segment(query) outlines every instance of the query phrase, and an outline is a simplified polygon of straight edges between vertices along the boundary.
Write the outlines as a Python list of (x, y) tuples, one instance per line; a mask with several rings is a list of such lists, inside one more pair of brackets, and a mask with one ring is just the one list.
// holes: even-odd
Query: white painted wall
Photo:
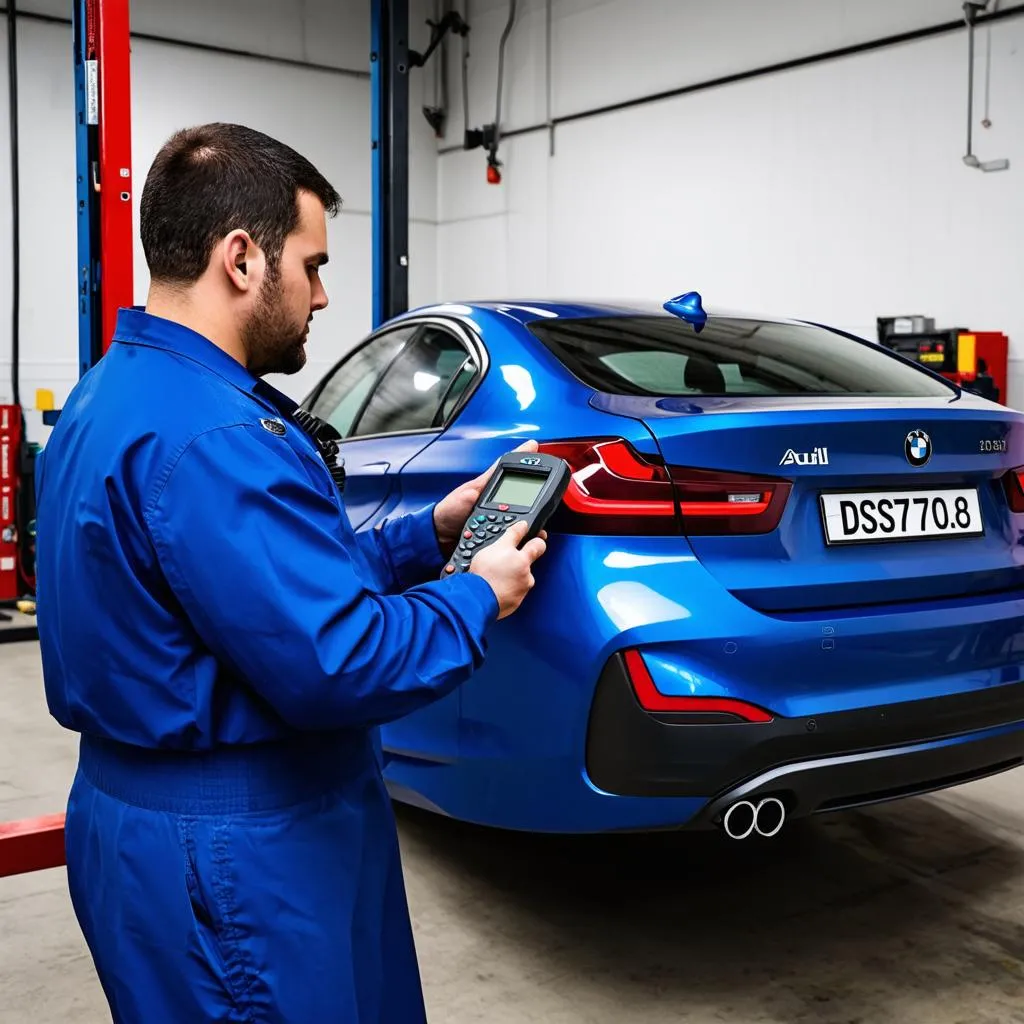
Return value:
[[(1024, 17), (992, 25), (991, 130), (975, 127), (975, 149), (981, 158), (1009, 157), (1011, 170), (986, 176), (961, 164), (966, 128), (966, 34), (956, 32), (559, 126), (552, 158), (546, 131), (507, 140), (501, 145), (504, 185), (487, 186), (483, 151), (441, 155), (439, 176), (438, 289), (443, 298), (568, 296), (663, 298), (696, 287), (710, 304), (821, 319), (874, 339), (876, 316), (918, 312), (935, 317), (939, 325), (1003, 330), (1011, 336), (1011, 402), (1024, 408), (1024, 243)], [(551, 100), (554, 117), (955, 19), (962, 14), (957, 0), (553, 0)], [(506, 50), (505, 129), (546, 123), (545, 0), (519, 0), (520, 17)], [(470, 122), (474, 127), (493, 120), (498, 39), (507, 18), (506, 0), (471, 0)], [(452, 52), (452, 146), (462, 141), (460, 48)], [(983, 100), (986, 31), (978, 29), (977, 103)]]
[[(214, 120), (240, 121), (280, 138), (308, 156), (338, 188), (344, 199), (344, 212), (330, 224), (331, 263), (323, 274), (332, 304), (314, 321), (307, 367), (299, 374), (273, 382), (297, 397), (344, 351), (357, 341), (371, 326), (369, 3), (365, 0), (220, 0), (213, 4), (196, 0), (132, 0), (132, 31), (200, 42), (357, 71), (363, 76), (279, 64), (253, 57), (234, 57), (136, 38), (132, 54), (133, 159), (136, 239), (139, 201), (146, 172), (161, 143), (179, 126)], [(30, 406), (37, 386), (53, 388), (58, 406), (77, 379), (75, 125), (71, 26), (23, 19), (19, 25), (22, 247), (21, 400)], [(410, 237), (410, 299), (415, 303), (431, 301), (435, 294), (437, 163), (434, 138), (422, 117), (413, 117), (411, 134)], [(6, 88), (6, 29), (0, 19), (0, 233), (0, 402), (10, 401), (10, 166)], [(67, 18), (67, 0), (20, 0), (19, 8)], [(136, 240), (134, 299), (144, 303), (148, 280), (141, 247)], [(413, 45), (426, 46), (425, 0), (413, 0)], [(417, 70), (410, 85), (413, 110), (417, 112), (433, 82)], [(30, 437), (46, 439), (39, 416), (29, 414)]]
[[(980, 155), (1010, 157), (1011, 172), (987, 176), (963, 167), (965, 37), (955, 33), (558, 127), (554, 158), (545, 131), (503, 142), (504, 185), (486, 186), (481, 151), (434, 156), (435, 143), (418, 109), (432, 98), (433, 71), (412, 73), (411, 301), (518, 294), (661, 297), (696, 286), (715, 304), (813, 316), (873, 337), (875, 316), (923, 311), (941, 324), (1003, 329), (1012, 336), (1017, 404), (1024, 404), (1024, 311), (1017, 299), (1024, 261), (1018, 226), (1024, 221), (1024, 23), (1022, 18), (992, 28), (992, 130), (975, 132)], [(312, 157), (343, 193), (346, 210), (331, 226), (330, 307), (316, 322), (307, 370), (278, 383), (297, 396), (370, 326), (369, 0), (132, 0), (134, 32), (227, 47), (319, 66), (298, 67), (139, 39), (133, 45), (133, 146), (136, 196), (158, 145), (178, 126), (217, 118), (239, 120), (281, 137)], [(550, 96), (555, 116), (959, 17), (958, 0), (553, 0)], [(20, 26), (22, 214), (22, 397), (30, 403), (36, 387), (53, 387), (59, 404), (76, 379), (74, 121), (70, 26), (23, 20)], [(503, 123), (510, 129), (546, 122), (545, 0), (519, 0), (520, 18), (507, 50)], [(507, 0), (471, 0), (470, 124), (493, 120), (497, 43), (507, 15)], [(0, 105), (0, 399), (10, 400), (9, 161), (6, 101)], [(450, 145), (462, 139), (460, 43), (450, 45)], [(413, 45), (426, 46), (425, 18), (435, 0), (412, 0)], [(20, 0), (20, 9), (66, 18), (67, 0)], [(144, 301), (147, 279), (137, 246), (135, 297)], [(6, 83), (6, 40), (0, 19), (0, 83)], [(36, 417), (29, 417), (32, 435), (44, 439)]]

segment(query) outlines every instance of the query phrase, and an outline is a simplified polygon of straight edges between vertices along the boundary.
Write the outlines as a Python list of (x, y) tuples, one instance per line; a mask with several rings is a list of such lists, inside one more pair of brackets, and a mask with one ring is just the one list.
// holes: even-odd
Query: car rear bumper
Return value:
[(596, 690), (587, 732), (586, 767), (591, 784), (607, 793), (625, 797), (704, 797), (707, 803), (692, 825), (715, 825), (733, 802), (775, 796), (782, 800), (790, 817), (860, 806), (942, 789), (1013, 768), (1024, 763), (1024, 683), (1010, 684), (967, 693), (800, 718), (776, 717), (769, 723), (744, 723), (717, 716), (711, 725), (706, 717), (648, 713), (638, 705), (620, 655), (607, 663)]

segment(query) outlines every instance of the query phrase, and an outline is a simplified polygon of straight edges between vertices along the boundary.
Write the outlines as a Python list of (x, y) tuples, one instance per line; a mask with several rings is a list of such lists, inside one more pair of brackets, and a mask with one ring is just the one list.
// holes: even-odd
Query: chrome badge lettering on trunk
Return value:
[(780, 461), (779, 466), (794, 465), (806, 466), (811, 465), (828, 465), (829, 461), (827, 447), (816, 447), (810, 452), (797, 452), (792, 449), (787, 450)]

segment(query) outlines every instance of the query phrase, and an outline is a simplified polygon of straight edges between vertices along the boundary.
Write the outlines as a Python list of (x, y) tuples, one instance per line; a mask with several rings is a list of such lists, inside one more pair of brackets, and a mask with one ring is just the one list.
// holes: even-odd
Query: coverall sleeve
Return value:
[(422, 510), (385, 520), (374, 528), (357, 534), (358, 540), (368, 558), (384, 565), (388, 579), (388, 592), (396, 592), (438, 576), (445, 560), (436, 535), (433, 518), (434, 505)]
[(354, 538), (338, 504), (315, 486), (299, 456), (284, 440), (251, 424), (212, 429), (193, 440), (159, 482), (145, 509), (147, 522), (164, 575), (202, 640), (230, 671), (249, 683), (288, 722), (298, 728), (322, 729), (373, 726), (401, 717), (445, 695), (470, 676), (484, 659), (486, 630), (498, 615), (498, 602), (488, 582), (470, 573), (426, 583), (393, 597), (376, 594), (360, 582), (350, 548)]

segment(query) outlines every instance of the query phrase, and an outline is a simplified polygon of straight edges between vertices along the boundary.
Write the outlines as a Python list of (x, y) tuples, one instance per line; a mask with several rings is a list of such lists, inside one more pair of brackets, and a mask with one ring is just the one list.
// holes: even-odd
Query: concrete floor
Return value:
[[(771, 843), (733, 844), (716, 836), (667, 835), (569, 839), (498, 834), (399, 809), (409, 891), (431, 1024), (669, 1024), (781, 1022), (798, 1024), (1010, 1024), (1024, 1019), (1024, 774), (1019, 772), (950, 792), (796, 826)], [(11, 1024), (97, 1024), (110, 1019), (67, 898), (62, 870), (0, 880), (0, 1021)], [(45, 711), (35, 644), (0, 644), (0, 821), (61, 810), (73, 769), (75, 741), (52, 724)]]

